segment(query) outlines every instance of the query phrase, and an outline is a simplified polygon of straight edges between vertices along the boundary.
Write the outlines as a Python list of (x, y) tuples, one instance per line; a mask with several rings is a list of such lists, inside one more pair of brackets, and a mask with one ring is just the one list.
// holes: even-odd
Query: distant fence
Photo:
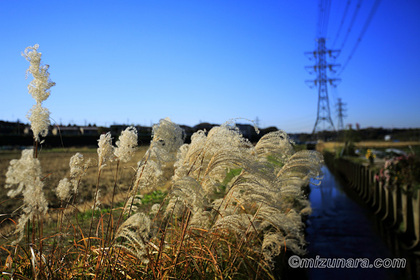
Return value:
[(327, 152), (323, 154), (325, 162), (332, 171), (342, 176), (348, 184), (359, 196), (374, 212), (382, 221), (386, 227), (395, 231), (404, 248), (410, 250), (416, 250), (420, 249), (420, 190), (416, 190), (411, 193), (406, 186), (385, 187), (382, 183), (375, 181), (375, 172), (366, 165), (358, 163), (342, 158), (335, 158), (333, 154)]

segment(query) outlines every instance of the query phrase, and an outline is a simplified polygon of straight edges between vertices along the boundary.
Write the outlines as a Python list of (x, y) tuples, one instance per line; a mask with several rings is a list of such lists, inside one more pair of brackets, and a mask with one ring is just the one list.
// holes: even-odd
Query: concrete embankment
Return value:
[(420, 189), (413, 189), (409, 186), (404, 185), (400, 186), (387, 187), (375, 180), (375, 172), (366, 164), (357, 163), (344, 158), (335, 158), (332, 153), (324, 152), (324, 157), (326, 165), (335, 173), (342, 177), (345, 181), (347, 186), (355, 191), (365, 204), (369, 206), (376, 215), (388, 229), (395, 231), (399, 243), (405, 250), (420, 251)]

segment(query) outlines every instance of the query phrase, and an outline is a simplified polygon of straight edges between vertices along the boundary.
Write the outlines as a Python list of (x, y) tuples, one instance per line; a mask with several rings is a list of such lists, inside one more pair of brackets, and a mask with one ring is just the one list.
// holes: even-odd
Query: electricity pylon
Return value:
[(337, 128), (339, 131), (344, 129), (343, 120), (344, 116), (345, 118), (346, 116), (344, 113), (346, 109), (345, 107), (346, 103), (343, 103), (341, 99), (342, 98), (338, 98), (337, 105), (336, 103), (337, 108), (338, 124)]
[(339, 79), (335, 78), (328, 78), (327, 70), (334, 73), (336, 72), (333, 68), (340, 66), (336, 64), (329, 64), (327, 61), (327, 53), (330, 58), (336, 58), (339, 53), (339, 50), (327, 50), (325, 43), (326, 39), (322, 37), (317, 39), (318, 46), (316, 51), (310, 52), (305, 52), (305, 54), (310, 56), (310, 59), (314, 58), (316, 62), (314, 66), (306, 66), (305, 68), (309, 70), (310, 74), (315, 73), (317, 74), (317, 78), (313, 80), (307, 80), (306, 82), (311, 87), (318, 87), (318, 104), (316, 121), (312, 132), (313, 134), (325, 130), (335, 130), (333, 122), (331, 117), (328, 94), (328, 82), (331, 86), (335, 86)]

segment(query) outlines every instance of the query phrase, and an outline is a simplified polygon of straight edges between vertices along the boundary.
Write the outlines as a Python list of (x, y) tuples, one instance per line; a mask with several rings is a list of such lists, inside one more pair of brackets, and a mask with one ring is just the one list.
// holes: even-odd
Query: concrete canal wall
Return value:
[(402, 247), (411, 251), (420, 251), (420, 190), (413, 191), (407, 186), (401, 186), (385, 187), (382, 183), (375, 181), (375, 172), (367, 165), (353, 162), (344, 158), (335, 158), (334, 154), (328, 152), (324, 152), (324, 159), (326, 164), (333, 172), (342, 177), (350, 188), (354, 190), (363, 201), (367, 204), (383, 223), (386, 227), (396, 232)]

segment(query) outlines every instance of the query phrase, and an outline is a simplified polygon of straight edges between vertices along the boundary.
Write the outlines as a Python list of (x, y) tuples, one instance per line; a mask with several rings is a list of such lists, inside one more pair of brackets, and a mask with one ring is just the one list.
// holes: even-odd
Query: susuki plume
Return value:
[[(270, 263), (275, 256), (279, 254), (284, 246), (296, 253), (302, 253), (305, 242), (303, 232), (304, 225), (300, 216), (310, 212), (309, 202), (302, 192), (302, 186), (308, 185), (310, 178), (319, 178), (322, 156), (316, 151), (306, 151), (294, 152), (293, 145), (286, 133), (279, 131), (269, 133), (263, 136), (254, 147), (247, 139), (243, 138), (238, 129), (230, 123), (221, 126), (212, 128), (206, 135), (206, 131), (198, 131), (191, 136), (191, 144), (185, 144), (179, 150), (175, 167), (175, 172), (170, 200), (166, 213), (176, 205), (186, 205), (192, 212), (191, 226), (200, 225), (208, 230), (219, 232), (223, 229), (235, 232), (244, 238), (250, 234), (262, 234), (261, 249), (266, 260)], [(212, 201), (210, 197), (223, 186), (225, 192), (224, 197)]]
[(98, 165), (99, 169), (105, 168), (107, 160), (108, 161), (112, 161), (114, 157), (114, 147), (112, 146), (112, 142), (111, 133), (109, 132), (101, 135), (98, 141), (98, 147), (97, 151), (98, 155)]
[(136, 175), (135, 186), (131, 195), (135, 195), (141, 189), (146, 189), (151, 190), (151, 187), (156, 187), (162, 180), (162, 169), (166, 162), (175, 159), (175, 154), (184, 142), (185, 134), (182, 128), (173, 122), (168, 118), (160, 119), (159, 123), (153, 126), (152, 134), (152, 138), (149, 149), (147, 150), (143, 159), (139, 161)]
[(128, 251), (134, 254), (134, 255), (145, 263), (147, 263), (149, 259), (145, 258), (146, 252), (147, 241), (149, 240), (149, 235), (151, 226), (151, 222), (148, 216), (143, 213), (136, 213), (127, 219), (118, 229), (115, 236), (115, 240), (121, 238), (125, 241), (122, 243), (118, 243), (114, 244), (114, 246), (123, 248)]
[(41, 135), (43, 137), (47, 136), (50, 123), (49, 117), (50, 113), (48, 109), (44, 107), (39, 103), (36, 103), (30, 110), (27, 115), (27, 117), (31, 123), (31, 128), (33, 132), (34, 136), (34, 137), (37, 141), (41, 141), (40, 140), (39, 136)]
[(72, 185), (68, 180), (67, 178), (63, 178), (65, 179), (60, 180), (58, 185), (56, 189), (56, 193), (59, 199), (63, 201), (67, 200), (70, 196), (71, 187)]
[(124, 130), (116, 143), (116, 147), (114, 151), (115, 156), (122, 162), (126, 162), (130, 160), (134, 154), (138, 143), (138, 139), (136, 127), (130, 126)]
[(86, 174), (86, 170), (87, 170), (90, 164), (90, 160), (85, 161), (83, 155), (79, 153), (77, 153), (71, 157), (69, 162), (70, 172), (70, 176), (71, 182), (73, 186), (73, 191), (76, 192), (80, 181), (82, 177)]
[(31, 185), (36, 178), (41, 176), (41, 166), (39, 160), (33, 157), (33, 149), (26, 149), (22, 151), (21, 158), (18, 160), (14, 159), (10, 161), (8, 169), (6, 175), (6, 183), (5, 187), (10, 188), (15, 185), (18, 187), (9, 191), (7, 195), (13, 197), (23, 192), (25, 186)]
[(41, 168), (39, 160), (33, 157), (33, 149), (22, 150), (22, 155), (20, 159), (11, 161), (6, 175), (6, 188), (10, 188), (15, 185), (18, 185), (17, 189), (8, 191), (8, 196), (13, 197), (20, 194), (23, 194), (23, 213), (20, 217), (17, 225), (16, 232), (20, 234), (17, 242), (21, 240), (23, 236), (23, 232), (26, 224), (34, 215), (45, 215), (48, 209), (48, 204), (46, 200), (42, 189), (44, 185), (40, 178), (41, 174)]
[(27, 116), (31, 123), (31, 128), (33, 132), (35, 140), (40, 141), (40, 135), (46, 137), (50, 123), (49, 117), (50, 113), (47, 108), (42, 107), (42, 102), (48, 98), (50, 94), (50, 88), (56, 84), (49, 79), (48, 65), (41, 65), (41, 53), (37, 51), (39, 47), (37, 44), (32, 47), (27, 47), (22, 54), (26, 60), (30, 62), (30, 66), (27, 70), (27, 76), (29, 72), (34, 78), (28, 86), (28, 90), (31, 95), (35, 99), (36, 103), (29, 112)]
[(170, 156), (174, 153), (178, 151), (179, 147), (184, 143), (185, 137), (185, 133), (183, 129), (178, 125), (172, 122), (169, 118), (165, 118), (160, 120), (158, 124), (153, 125), (152, 130), (152, 138), (151, 147), (155, 148), (154, 152), (158, 154), (165, 159)]

